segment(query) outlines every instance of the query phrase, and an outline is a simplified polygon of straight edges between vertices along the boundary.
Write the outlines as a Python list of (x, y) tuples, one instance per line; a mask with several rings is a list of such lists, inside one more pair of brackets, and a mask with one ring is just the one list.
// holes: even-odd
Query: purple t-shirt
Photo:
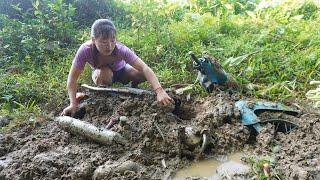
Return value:
[(133, 51), (124, 45), (118, 42), (116, 42), (115, 48), (111, 55), (111, 59), (103, 59), (99, 54), (95, 55), (96, 62), (94, 62), (92, 41), (88, 41), (88, 42), (82, 44), (78, 50), (73, 60), (73, 64), (77, 69), (82, 70), (83, 70), (86, 63), (90, 65), (92, 69), (95, 69), (103, 67), (110, 67), (113, 72), (117, 71), (123, 68), (126, 64), (127, 63), (131, 65), (138, 57)]

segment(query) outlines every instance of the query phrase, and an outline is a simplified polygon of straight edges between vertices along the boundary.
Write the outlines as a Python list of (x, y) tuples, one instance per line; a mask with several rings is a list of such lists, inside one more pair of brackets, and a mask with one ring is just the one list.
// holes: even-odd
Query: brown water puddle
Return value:
[(225, 156), (221, 156), (210, 159), (204, 160), (191, 164), (191, 166), (185, 168), (178, 171), (174, 177), (173, 180), (183, 180), (187, 178), (188, 177), (197, 177), (201, 178), (218, 179), (223, 174), (229, 174), (233, 172), (240, 173), (244, 172), (249, 170), (249, 167), (246, 166), (241, 163), (241, 158), (243, 155), (243, 153), (238, 152)]

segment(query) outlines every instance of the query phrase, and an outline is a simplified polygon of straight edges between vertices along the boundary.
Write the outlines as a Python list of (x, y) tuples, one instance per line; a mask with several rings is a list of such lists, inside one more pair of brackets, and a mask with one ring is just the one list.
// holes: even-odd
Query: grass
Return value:
[[(132, 10), (130, 8), (137, 10), (137, 4), (129, 4), (127, 8), (132, 22), (132, 26), (123, 25), (124, 29), (118, 29), (118, 39), (132, 49), (154, 70), (164, 87), (169, 87), (173, 84), (191, 84), (195, 82), (197, 72), (191, 69), (191, 61), (187, 54), (192, 49), (199, 57), (204, 51), (219, 59), (225, 70), (231, 74), (238, 82), (249, 87), (251, 95), (256, 98), (262, 98), (275, 101), (282, 101), (295, 98), (304, 98), (304, 94), (310, 89), (309, 81), (319, 79), (320, 53), (318, 47), (320, 43), (320, 34), (318, 28), (320, 24), (319, 15), (312, 5), (304, 6), (300, 4), (288, 3), (284, 6), (241, 13), (236, 15), (232, 13), (232, 9), (214, 16), (208, 12), (191, 11), (180, 7), (170, 6), (171, 10), (155, 11), (151, 14)], [(66, 81), (71, 62), (76, 50), (77, 44), (69, 44), (71, 48), (57, 49), (52, 58), (49, 54), (40, 54), (39, 56), (46, 61), (40, 65), (32, 63), (33, 58), (38, 59), (37, 54), (24, 52), (26, 60), (21, 60), (18, 51), (14, 54), (1, 54), (0, 81), (0, 108), (2, 113), (14, 116), (14, 112), (27, 118), (29, 112), (38, 111), (39, 107), (41, 112), (47, 108), (60, 111), (68, 102), (66, 87)], [(79, 29), (69, 30), (77, 34), (73, 42), (83, 42), (89, 38), (89, 29)], [(78, 83), (90, 83), (90, 68), (86, 68)], [(10, 34), (10, 27), (6, 27), (6, 40), (17, 39), (16, 30)], [(12, 64), (16, 65), (20, 72), (15, 74), (6, 73), (7, 68)], [(200, 86), (196, 86), (194, 93), (203, 95), (204, 93)], [(28, 47), (43, 49), (30, 41)], [(0, 45), (7, 47), (4, 41), (0, 41)], [(175, 9), (179, 16), (175, 17)], [(10, 57), (10, 63), (5, 59)], [(46, 27), (38, 25), (43, 29)], [(24, 32), (25, 36), (29, 32)], [(19, 47), (19, 44), (13, 45)]]

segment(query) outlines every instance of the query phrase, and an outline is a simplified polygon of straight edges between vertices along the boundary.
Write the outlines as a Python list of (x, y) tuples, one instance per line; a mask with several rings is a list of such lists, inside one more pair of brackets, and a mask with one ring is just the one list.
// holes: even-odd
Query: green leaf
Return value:
[(227, 59), (224, 63), (224, 65), (229, 65), (230, 67), (238, 65), (241, 63), (250, 56), (250, 54), (246, 54), (241, 56), (235, 57), (231, 57)]
[(8, 103), (13, 97), (13, 95), (9, 94), (10, 95), (5, 95), (2, 97), (0, 98), (6, 100)]
[(33, 3), (32, 4), (35, 10), (38, 10), (39, 8), (39, 3), (40, 5), (39, 0), (37, 0)]
[(16, 5), (12, 4), (11, 7), (16, 10), (16, 11), (21, 12), (22, 8), (18, 7), (21, 5), (19, 4)]
[(256, 18), (256, 16), (254, 12), (252, 11), (246, 11), (246, 13), (249, 17), (254, 18)]
[(304, 15), (303, 14), (301, 15), (297, 15), (291, 18), (293, 20), (297, 20), (298, 21), (302, 19), (303, 19)]

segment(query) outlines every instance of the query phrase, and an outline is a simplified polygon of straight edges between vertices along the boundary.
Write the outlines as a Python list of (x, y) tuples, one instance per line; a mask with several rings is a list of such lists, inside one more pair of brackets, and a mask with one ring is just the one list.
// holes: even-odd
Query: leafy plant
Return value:
[(74, 27), (75, 23), (71, 18), (74, 14), (75, 10), (71, 5), (64, 4), (62, 0), (52, 2), (48, 0), (42, 1), (36, 0), (32, 3), (33, 9), (32, 11), (24, 12), (17, 8), (24, 20), (15, 19), (11, 19), (6, 16), (0, 16), (3, 27), (0, 32), (0, 37), (2, 37), (1, 43), (4, 47), (4, 58), (0, 58), (2, 62), (8, 65), (13, 64), (16, 62), (31, 64), (35, 63), (40, 64), (47, 60), (50, 55), (50, 60), (56, 60), (64, 54), (66, 50), (67, 44), (74, 43), (75, 31)]
[(268, 156), (264, 157), (250, 156), (245, 158), (246, 163), (251, 166), (251, 175), (260, 180), (267, 180), (268, 178), (265, 173), (263, 169), (267, 166), (272, 173), (268, 175), (271, 177), (269, 178), (281, 180), (280, 175), (277, 174), (273, 169), (275, 165), (274, 162), (273, 158)]
[[(147, 0), (134, 0), (122, 2), (114, 1), (107, 1), (60, 0), (56, 1), (48, 0), (33, 0), (30, 7), (15, 2), (9, 12), (0, 13), (0, 68), (0, 106), (2, 110), (12, 112), (29, 102), (34, 102), (35, 106), (54, 104), (56, 108), (65, 103), (66, 95), (65, 82), (72, 59), (79, 45), (90, 38), (89, 33), (89, 28), (94, 19), (110, 17), (118, 27), (118, 40), (134, 50), (154, 71), (164, 86), (169, 87), (173, 84), (189, 84), (195, 82), (197, 72), (192, 69), (192, 63), (187, 53), (191, 50), (199, 57), (204, 53), (210, 54), (219, 60), (225, 70), (229, 73), (239, 82), (252, 88), (248, 94), (255, 97), (273, 100), (283, 100), (295, 97), (304, 98), (307, 89), (311, 89), (309, 82), (319, 77), (320, 37), (318, 29), (320, 24), (318, 6), (312, 1), (299, 1), (288, 0), (282, 1), (277, 4), (264, 4), (259, 1), (207, 0), (195, 0), (178, 3), (174, 2)], [(195, 94), (205, 94), (201, 86), (195, 86)], [(16, 73), (9, 72), (13, 65), (20, 71)], [(91, 79), (83, 76), (80, 82), (87, 82)], [(85, 75), (89, 76), (90, 70), (86, 69)], [(92, 11), (86, 11), (90, 7)]]

